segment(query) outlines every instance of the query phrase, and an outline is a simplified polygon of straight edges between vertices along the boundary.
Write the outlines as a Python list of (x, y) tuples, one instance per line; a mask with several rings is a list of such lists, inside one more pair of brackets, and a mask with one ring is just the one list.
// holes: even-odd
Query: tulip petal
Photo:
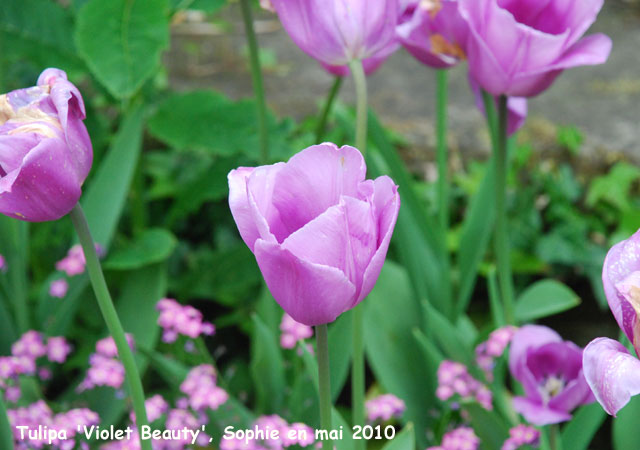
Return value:
[(273, 203), (273, 195), (278, 175), (285, 166), (285, 163), (278, 163), (273, 165), (257, 167), (250, 176), (247, 181), (247, 194), (253, 222), (257, 228), (260, 238), (265, 240), (282, 242), (289, 233), (287, 229), (282, 222), (279, 210)]
[(298, 258), (289, 251), (283, 248), (279, 244), (259, 239), (255, 242), (254, 252), (259, 266), (268, 287), (274, 298), (280, 305), (295, 321), (310, 326), (318, 325), (334, 321), (341, 313), (350, 308), (356, 288), (341, 271), (333, 267), (310, 263)]
[(509, 354), (509, 368), (511, 372), (516, 379), (521, 379), (525, 370), (524, 364), (526, 363), (528, 349), (539, 347), (552, 342), (562, 342), (561, 336), (551, 329), (543, 326), (535, 325), (525, 325), (518, 330), (514, 335), (511, 342), (511, 346)]
[(587, 345), (584, 351), (583, 358), (584, 375), (595, 396), (596, 400), (600, 403), (608, 414), (615, 416), (620, 409), (628, 403), (631, 397), (640, 394), (640, 360), (629, 353), (627, 349), (620, 343), (608, 338), (597, 338)]
[(556, 410), (567, 411), (571, 411), (581, 405), (592, 403), (595, 399), (585, 378), (582, 369), (575, 379), (573, 379), (568, 383), (566, 385), (561, 392), (549, 401), (549, 407)]
[(365, 298), (373, 288), (378, 278), (385, 260), (393, 230), (398, 216), (400, 205), (400, 197), (398, 193), (398, 186), (396, 186), (392, 179), (386, 176), (381, 176), (374, 180), (374, 187), (373, 200), (375, 215), (378, 222), (378, 244), (377, 249), (365, 271), (361, 288), (358, 297), (354, 306)]
[[(358, 184), (364, 180), (366, 175), (366, 165), (359, 151), (353, 147), (345, 146), (339, 148), (333, 144), (323, 144), (310, 147), (292, 157), (277, 175), (273, 189), (272, 202), (279, 212), (282, 223), (286, 228), (283, 232), (285, 238), (312, 220), (330, 207), (338, 203), (342, 195), (349, 196), (357, 198)], [(280, 243), (282, 236), (274, 232)]]
[(571, 419), (571, 414), (564, 411), (555, 410), (538, 403), (534, 402), (527, 398), (523, 397), (514, 397), (512, 403), (514, 410), (524, 416), (527, 422), (539, 426), (558, 423), (567, 421)]
[(246, 167), (242, 167), (233, 170), (228, 174), (229, 196), (229, 204), (231, 212), (240, 234), (246, 245), (253, 250), (254, 243), (259, 237), (259, 233), (254, 222), (248, 199), (247, 190), (247, 182), (248, 178), (254, 170), (254, 168)]

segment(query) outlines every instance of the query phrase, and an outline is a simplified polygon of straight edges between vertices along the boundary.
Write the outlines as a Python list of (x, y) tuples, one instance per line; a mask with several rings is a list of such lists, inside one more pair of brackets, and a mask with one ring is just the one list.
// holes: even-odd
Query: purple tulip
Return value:
[(362, 60), (366, 74), (377, 69), (398, 46), (395, 37), (395, 28), (399, 12), (397, 0), (377, 0), (373, 2), (365, 0), (270, 0), (284, 27), (295, 43), (307, 54), (317, 60), (331, 73), (342, 76), (349, 74), (348, 63), (355, 60)]
[(81, 187), (91, 167), (93, 155), (89, 136), (82, 121), (85, 117), (85, 109), (81, 95), (77, 88), (67, 80), (66, 72), (50, 68), (41, 73), (36, 86), (11, 92), (0, 97), (0, 213), (22, 220), (34, 222), (56, 220), (69, 213), (76, 204), (81, 194)]
[[(527, 99), (523, 97), (507, 97), (507, 134), (511, 135), (520, 129), (525, 123), (528, 111)], [(469, 73), (469, 83), (474, 96), (476, 105), (482, 114), (486, 116), (486, 111), (481, 89), (479, 85)], [(496, 107), (498, 104), (498, 97), (492, 96)]]
[(397, 28), (397, 34), (401, 43), (418, 61), (435, 68), (449, 68), (466, 59), (465, 48), (468, 32), (468, 25), (458, 12), (458, 0), (427, 0), (408, 5)]
[[(616, 341), (606, 338), (596, 338), (585, 349), (583, 361), (586, 378), (597, 400), (609, 414), (614, 415), (629, 401), (630, 397), (640, 393), (640, 360), (629, 353), (625, 346)], [(640, 350), (640, 230), (628, 239), (613, 246), (608, 253), (603, 266), (603, 280), (604, 290), (611, 310), (618, 324), (632, 344), (637, 355)]]
[(523, 385), (525, 397), (514, 397), (513, 402), (514, 409), (525, 417), (528, 422), (540, 426), (570, 420), (572, 410), (579, 406), (594, 401), (583, 373), (582, 364), (583, 350), (572, 342), (564, 341), (553, 329), (536, 325), (526, 325), (519, 329), (512, 339), (509, 360), (509, 367), (512, 375)]
[(288, 162), (253, 168), (241, 167), (229, 173), (229, 200), (231, 211), (243, 240), (253, 252), (267, 284), (274, 298), (295, 321), (311, 326), (332, 322), (342, 313), (356, 306), (372, 289), (383, 265), (400, 206), (397, 187), (389, 177), (382, 176), (374, 180), (365, 180), (366, 166), (363, 157), (357, 149), (348, 146), (340, 147), (327, 143), (307, 148), (294, 156)]
[(459, 11), (470, 27), (466, 48), (471, 73), (484, 89), (493, 94), (521, 97), (535, 96), (548, 88), (559, 74), (565, 69), (585, 65), (603, 64), (607, 59), (611, 49), (611, 40), (601, 33), (580, 39), (594, 21), (603, 4), (603, 0), (582, 0), (578, 1), (556, 0), (459, 0)]

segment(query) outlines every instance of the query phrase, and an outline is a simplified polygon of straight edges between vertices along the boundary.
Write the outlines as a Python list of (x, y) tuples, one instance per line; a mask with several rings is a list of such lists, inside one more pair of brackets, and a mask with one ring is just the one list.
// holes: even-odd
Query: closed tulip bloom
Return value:
[(583, 374), (582, 361), (583, 350), (572, 342), (564, 341), (553, 329), (536, 325), (527, 325), (519, 329), (512, 338), (509, 359), (510, 373), (523, 385), (525, 396), (514, 397), (513, 402), (514, 409), (525, 417), (528, 422), (539, 426), (563, 422), (571, 419), (571, 412), (579, 406), (593, 401), (593, 397)]
[(69, 213), (78, 201), (81, 194), (81, 187), (90, 169), (93, 155), (90, 139), (83, 122), (85, 111), (81, 94), (75, 86), (68, 81), (65, 73), (57, 69), (46, 69), (40, 76), (36, 86), (11, 92), (0, 97), (0, 213), (19, 219), (34, 222), (56, 220)]
[(609, 306), (619, 326), (633, 345), (636, 355), (632, 355), (620, 342), (607, 338), (596, 338), (585, 348), (584, 357), (585, 376), (597, 400), (608, 413), (615, 416), (622, 407), (627, 404), (631, 397), (640, 393), (640, 361), (636, 356), (640, 351), (640, 230), (628, 239), (613, 246), (608, 253), (603, 266), (603, 285)]
[(449, 68), (466, 59), (465, 48), (468, 31), (468, 25), (458, 12), (458, 0), (422, 0), (407, 8), (400, 23), (397, 28), (397, 32), (400, 42), (407, 50), (411, 54), (422, 63), (434, 68)]
[(535, 96), (548, 88), (563, 70), (577, 66), (601, 64), (607, 60), (611, 49), (611, 40), (603, 34), (597, 34), (581, 39), (584, 34), (594, 21), (603, 4), (603, 0), (583, 0), (577, 1), (559, 0), (459, 0), (459, 11), (470, 27), (466, 48), (471, 73), (484, 89), (493, 94), (523, 97)]
[(288, 162), (253, 168), (242, 167), (230, 172), (228, 177), (230, 191), (229, 198), (230, 208), (243, 240), (254, 253), (263, 276), (274, 298), (295, 321), (311, 326), (332, 322), (342, 313), (356, 306), (372, 289), (378, 277), (385, 258), (400, 206), (397, 187), (389, 177), (382, 176), (374, 180), (365, 180), (366, 166), (363, 157), (357, 149), (347, 146), (339, 148), (333, 144), (322, 144), (307, 148), (294, 156)]
[(271, 4), (276, 11), (283, 26), (294, 42), (307, 54), (318, 61), (331, 73), (342, 76), (348, 74), (349, 70), (347, 66), (351, 61), (362, 60), (365, 72), (369, 73), (377, 69), (397, 47), (395, 32), (399, 11), (397, 0), (271, 0)]

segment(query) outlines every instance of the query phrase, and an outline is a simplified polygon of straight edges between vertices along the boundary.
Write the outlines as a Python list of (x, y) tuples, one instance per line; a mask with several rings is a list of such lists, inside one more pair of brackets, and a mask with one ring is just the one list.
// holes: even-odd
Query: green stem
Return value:
[(324, 107), (317, 126), (315, 136), (315, 142), (320, 143), (323, 141), (326, 130), (326, 125), (334, 103), (338, 93), (342, 85), (343, 78), (339, 76), (336, 76), (325, 102)]
[(447, 69), (441, 69), (437, 71), (436, 122), (437, 156), (438, 178), (437, 186), (438, 200), (438, 214), (441, 227), (446, 236), (449, 225), (449, 192), (448, 169), (447, 124)]
[(560, 437), (559, 428), (558, 424), (554, 424), (549, 426), (549, 445), (551, 450), (562, 450), (562, 442)]
[(254, 28), (250, 0), (240, 0), (240, 4), (246, 33), (249, 52), (251, 70), (254, 94), (256, 99), (260, 143), (261, 164), (267, 164), (269, 156), (267, 114), (261, 67), (257, 40)]
[(348, 63), (355, 83), (357, 103), (356, 104), (356, 124), (355, 145), (364, 156), (366, 154), (367, 136), (367, 89), (366, 78), (361, 60), (354, 60)]
[[(353, 330), (352, 343), (353, 347), (352, 372), (352, 425), (365, 425), (364, 401), (365, 397), (365, 365), (363, 335), (363, 313), (362, 304), (353, 309)], [(355, 60), (349, 64), (355, 85), (357, 101), (356, 112), (356, 146), (365, 156), (367, 140), (367, 93), (366, 78), (361, 61)], [(364, 448), (363, 441), (355, 441), (356, 450)]]
[[(86, 265), (98, 304), (104, 319), (117, 347), (119, 357), (124, 367), (131, 396), (138, 429), (140, 431), (142, 426), (148, 425), (143, 388), (133, 354), (126, 339), (124, 331), (111, 298), (96, 252), (94, 243), (83, 211), (79, 203), (71, 211), (70, 216), (79, 238), (80, 243), (83, 249), (86, 261)], [(151, 450), (151, 440), (139, 440), (142, 450)]]
[(496, 163), (496, 216), (495, 245), (498, 273), (498, 277), (505, 314), (506, 323), (514, 324), (514, 291), (510, 263), (510, 250), (507, 221), (506, 206), (507, 162), (508, 158), (507, 145), (507, 96), (500, 96), (498, 108), (498, 126), (495, 165)]
[[(331, 400), (330, 377), (328, 337), (328, 328), (326, 324), (316, 326), (316, 331), (317, 347), (316, 351), (317, 355), (319, 380), (319, 394), (320, 408), (321, 428), (330, 432), (332, 425), (332, 420), (331, 413), (332, 407)], [(324, 440), (322, 443), (323, 450), (331, 450), (333, 446), (330, 440)]]
[(0, 447), (8, 449), (14, 448), (12, 428), (9, 420), (6, 407), (4, 401), (3, 393), (0, 391)]

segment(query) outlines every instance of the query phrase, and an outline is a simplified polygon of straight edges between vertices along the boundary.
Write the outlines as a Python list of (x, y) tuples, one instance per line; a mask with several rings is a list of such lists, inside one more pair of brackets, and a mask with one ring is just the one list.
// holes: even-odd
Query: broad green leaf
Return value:
[(423, 306), (427, 320), (426, 329), (430, 330), (436, 341), (443, 350), (447, 358), (466, 364), (471, 363), (473, 356), (471, 349), (468, 343), (463, 339), (458, 330), (451, 322), (434, 308), (427, 302), (423, 302)]
[(159, 65), (161, 52), (167, 47), (169, 40), (168, 0), (90, 0), (79, 10), (75, 38), (78, 50), (94, 75), (109, 91), (115, 98), (127, 98), (133, 95), (154, 72)]
[(174, 11), (185, 10), (198, 10), (203, 11), (209, 13), (215, 13), (227, 4), (227, 0), (171, 0), (171, 6)]
[(353, 322), (352, 313), (342, 314), (334, 323), (329, 326), (328, 339), (331, 374), (331, 389), (333, 401), (336, 401), (342, 390), (347, 379), (349, 373), (352, 354), (352, 348), (351, 344), (353, 337), (352, 326)]
[(460, 246), (457, 256), (457, 262), (460, 274), (460, 284), (456, 307), (458, 315), (462, 314), (466, 309), (471, 298), (478, 272), (478, 268), (487, 250), (493, 230), (495, 215), (494, 197), (495, 193), (495, 169), (494, 164), (488, 164), (486, 174), (478, 191), (472, 198), (463, 223)]
[(108, 258), (103, 265), (105, 269), (118, 270), (129, 270), (138, 269), (148, 265), (165, 261), (171, 254), (175, 248), (177, 242), (175, 237), (170, 231), (163, 229), (148, 229), (144, 231), (131, 242), (122, 248), (114, 251)]
[[(408, 407), (403, 419), (413, 422), (418, 430), (427, 429), (432, 420), (425, 405), (433, 405), (435, 388), (434, 377), (430, 375), (430, 366), (424, 358), (418, 358), (422, 351), (421, 347), (413, 335), (413, 329), (421, 327), (421, 311), (413, 295), (407, 274), (404, 269), (391, 261), (387, 261), (384, 265), (376, 285), (365, 301), (364, 339), (367, 358), (376, 378), (384, 390), (397, 396), (405, 402)], [(420, 430), (416, 437), (420, 446), (424, 447), (427, 443), (424, 435)]]
[(597, 177), (591, 184), (586, 200), (586, 204), (591, 207), (595, 206), (599, 201), (607, 202), (612, 205), (623, 211), (631, 208), (630, 197), (630, 190), (633, 184), (640, 179), (640, 168), (626, 162), (619, 162), (605, 175)]
[(481, 448), (485, 450), (491, 450), (500, 449), (505, 440), (509, 437), (508, 424), (501, 419), (499, 415), (486, 410), (477, 404), (468, 404), (463, 406), (464, 409), (469, 415), (473, 429), (480, 439), (481, 443)]
[(17, 60), (21, 62), (28, 60), (37, 65), (40, 70), (45, 67), (54, 66), (66, 70), (82, 67), (81, 62), (77, 56), (72, 34), (73, 28), (72, 18), (68, 11), (57, 3), (49, 0), (3, 0), (0, 4), (0, 39), (3, 43), (1, 59)]
[[(595, 402), (581, 407), (573, 414), (573, 418), (564, 427), (561, 434), (563, 446), (563, 450), (586, 450), (588, 449), (593, 437), (600, 427), (606, 418), (606, 413), (599, 403)], [(616, 428), (618, 419), (614, 421), (614, 440), (615, 438)], [(620, 448), (637, 448), (637, 445), (629, 447), (617, 447)], [(635, 423), (633, 432), (635, 435)], [(640, 440), (636, 442), (640, 445)]]
[(30, 312), (31, 308), (29, 304), (28, 291), (28, 263), (27, 259), (29, 252), (29, 223), (0, 215), (0, 254), (4, 255), (7, 268), (6, 272), (0, 274), (3, 279), (3, 287), (7, 301), (5, 305), (7, 310), (11, 311), (16, 329), (16, 333), (21, 334), (31, 328)]
[(415, 433), (414, 428), (412, 423), (408, 423), (396, 437), (392, 440), (385, 444), (382, 450), (414, 450), (416, 446), (415, 443)]
[(253, 315), (253, 326), (250, 368), (256, 392), (258, 409), (263, 413), (275, 413), (279, 412), (284, 399), (285, 379), (284, 366), (277, 336), (267, 327), (257, 315)]
[[(221, 94), (208, 90), (201, 90), (185, 93), (173, 94), (159, 105), (157, 111), (149, 120), (149, 130), (156, 137), (178, 150), (191, 150), (224, 157), (243, 153), (256, 161), (259, 156), (258, 129), (255, 104), (252, 100), (233, 101)], [(283, 158), (288, 156), (288, 149), (284, 138), (288, 136), (290, 124), (286, 122), (277, 123), (275, 118), (271, 114), (268, 119), (270, 147), (277, 151), (273, 158)]]
[(3, 398), (0, 398), (0, 445), (4, 448), (9, 449), (14, 447), (14, 442), (12, 428), (7, 415), (7, 410)]
[(615, 450), (635, 449), (640, 448), (640, 435), (638, 432), (638, 418), (640, 415), (640, 397), (636, 396), (631, 398), (628, 404), (617, 413), (617, 417), (613, 419), (613, 445)]
[(576, 306), (580, 303), (580, 298), (569, 288), (565, 285), (554, 280), (549, 279), (536, 282), (530, 286), (516, 299), (515, 312), (516, 319), (520, 322), (526, 322), (556, 314), (572, 308)]
[[(9, 303), (7, 297), (3, 292), (0, 296), (0, 354), (5, 355), (9, 355), (11, 352), (11, 346), (18, 338), (14, 325), (13, 319), (8, 309)], [(4, 277), (4, 274), (0, 273), (0, 277)]]

